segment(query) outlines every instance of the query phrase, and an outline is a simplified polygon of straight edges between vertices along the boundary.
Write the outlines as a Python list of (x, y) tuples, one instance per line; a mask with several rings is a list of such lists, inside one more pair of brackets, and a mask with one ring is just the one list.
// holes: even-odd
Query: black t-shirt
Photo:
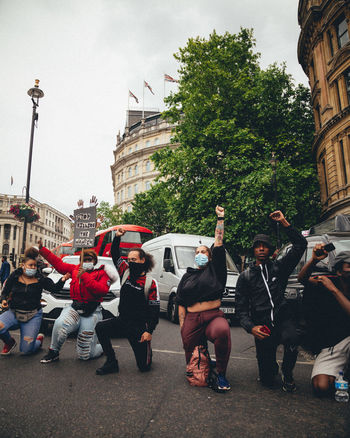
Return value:
[[(350, 317), (338, 302), (332, 293), (321, 284), (315, 285), (308, 283), (305, 287), (303, 297), (303, 305), (307, 332), (306, 339), (306, 343), (309, 348), (317, 354), (321, 349), (334, 346), (350, 335)], [(339, 279), (335, 276), (328, 276), (338, 289), (341, 290)]]
[(208, 263), (204, 269), (187, 268), (187, 272), (183, 276), (178, 286), (176, 299), (178, 304), (186, 307), (191, 306), (197, 302), (210, 301), (221, 299), (226, 283), (227, 276), (226, 255), (224, 246), (218, 246), (213, 248), (212, 253), (212, 260), (208, 262)]

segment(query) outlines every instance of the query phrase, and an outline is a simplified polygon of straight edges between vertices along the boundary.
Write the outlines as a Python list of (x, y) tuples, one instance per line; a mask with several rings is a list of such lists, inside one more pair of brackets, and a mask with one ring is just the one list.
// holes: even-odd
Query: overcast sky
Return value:
[[(0, 193), (21, 194), (26, 181), (32, 107), (27, 91), (38, 78), (45, 97), (40, 100), (38, 128), (35, 133), (30, 195), (41, 202), (47, 203), (69, 215), (76, 207), (76, 201), (81, 198), (87, 203), (91, 194), (95, 194), (99, 201), (105, 200), (114, 203), (110, 166), (113, 162), (113, 156), (118, 130), (123, 132), (128, 101), (128, 88), (138, 97), (141, 109), (143, 78), (153, 87), (155, 97), (145, 90), (145, 107), (163, 108), (163, 73), (176, 77), (178, 66), (172, 55), (191, 37), (208, 37), (214, 28), (218, 33), (238, 33), (241, 26), (253, 28), (261, 58), (261, 66), (265, 67), (274, 62), (286, 61), (288, 72), (292, 74), (296, 82), (307, 84), (307, 79), (297, 61), (297, 44), (299, 33), (297, 18), (298, 0), (191, 0), (0, 0), (0, 48), (1, 58), (0, 81), (1, 86), (0, 111), (0, 148), (1, 154)], [(167, 84), (167, 90), (175, 86)], [(15, 183), (10, 185), (11, 175)]]

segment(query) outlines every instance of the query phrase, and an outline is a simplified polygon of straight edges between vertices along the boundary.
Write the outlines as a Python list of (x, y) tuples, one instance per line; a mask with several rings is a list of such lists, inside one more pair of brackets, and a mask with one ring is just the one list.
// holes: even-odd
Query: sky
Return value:
[[(0, 193), (21, 195), (26, 184), (32, 110), (32, 103), (26, 91), (34, 86), (34, 79), (40, 79), (40, 87), (46, 95), (39, 101), (39, 119), (35, 130), (30, 191), (30, 196), (69, 215), (77, 208), (77, 201), (82, 198), (87, 206), (90, 195), (96, 195), (99, 201), (114, 202), (111, 172), (117, 132), (124, 132), (129, 89), (139, 98), (140, 104), (130, 100), (130, 108), (142, 108), (143, 80), (147, 81), (155, 92), (154, 96), (145, 88), (145, 108), (163, 109), (163, 78), (164, 72), (176, 78), (179, 65), (172, 55), (185, 46), (189, 38), (198, 36), (207, 38), (214, 29), (219, 33), (238, 33), (241, 27), (253, 28), (256, 41), (256, 50), (261, 53), (260, 65), (264, 68), (274, 62), (286, 62), (288, 71), (298, 83), (308, 84), (307, 79), (297, 60), (297, 44), (300, 31), (297, 19), (298, 0), (191, 0), (51, 0), (0, 0), (0, 53), (1, 57), (0, 82), (2, 88), (0, 102)], [(165, 90), (169, 92), (177, 85), (168, 83)]]

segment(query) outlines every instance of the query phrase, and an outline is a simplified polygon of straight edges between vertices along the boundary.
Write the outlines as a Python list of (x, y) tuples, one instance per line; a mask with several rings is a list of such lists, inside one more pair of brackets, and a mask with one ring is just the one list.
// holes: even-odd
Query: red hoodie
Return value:
[(92, 271), (83, 273), (80, 277), (80, 285), (79, 282), (78, 273), (80, 264), (77, 265), (65, 263), (58, 257), (54, 255), (51, 251), (44, 247), (40, 248), (40, 254), (60, 273), (64, 275), (68, 272), (71, 274), (70, 295), (71, 299), (81, 302), (102, 302), (103, 296), (108, 293), (110, 285), (112, 282), (104, 269), (103, 265), (99, 268)]

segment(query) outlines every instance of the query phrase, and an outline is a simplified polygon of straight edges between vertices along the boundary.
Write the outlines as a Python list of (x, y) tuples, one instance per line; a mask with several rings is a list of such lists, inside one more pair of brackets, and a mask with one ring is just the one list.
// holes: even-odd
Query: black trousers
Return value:
[(257, 362), (258, 360), (259, 375), (260, 379), (263, 384), (272, 385), (274, 378), (278, 371), (278, 366), (276, 362), (276, 352), (278, 345), (282, 344), (284, 347), (284, 353), (282, 365), (282, 372), (287, 376), (292, 374), (297, 358), (298, 352), (299, 336), (297, 331), (295, 322), (291, 319), (288, 318), (276, 323), (274, 327), (269, 326), (271, 330), (271, 335), (267, 338), (263, 340), (259, 340), (255, 338), (256, 352)]
[(119, 316), (102, 321), (97, 324), (95, 329), (99, 341), (102, 347), (104, 352), (109, 360), (115, 359), (115, 354), (111, 342), (111, 337), (117, 336), (127, 338), (133, 350), (138, 368), (142, 371), (147, 371), (150, 369), (152, 361), (152, 354), (151, 343), (150, 341), (140, 342), (141, 335), (146, 331), (146, 326), (142, 322), (141, 324), (134, 321), (127, 321)]

